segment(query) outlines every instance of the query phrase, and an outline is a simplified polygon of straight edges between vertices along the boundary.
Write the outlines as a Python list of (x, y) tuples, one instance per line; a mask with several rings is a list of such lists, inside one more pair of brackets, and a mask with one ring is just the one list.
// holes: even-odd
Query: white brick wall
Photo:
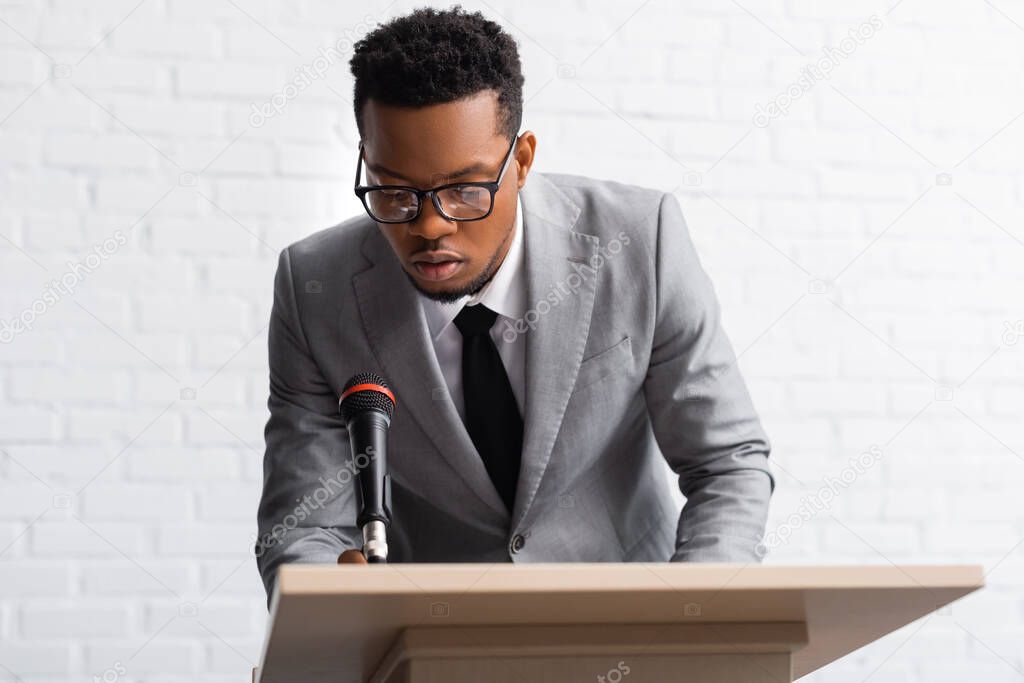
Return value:
[[(1021, 420), (1024, 322), (1024, 144), (1024, 2), (814, 2), (807, 0), (465, 2), (504, 23), (519, 40), (526, 70), (526, 126), (540, 137), (536, 169), (593, 174), (676, 191), (724, 307), (724, 319), (773, 442), (779, 483), (769, 529), (780, 530), (806, 496), (815, 495), (856, 456), (877, 445), (881, 457), (771, 553), (767, 562), (984, 562), (990, 588), (812, 675), (815, 681), (1016, 681), (1024, 674), (1024, 424)], [(39, 682), (80, 680), (247, 681), (262, 638), (266, 607), (250, 549), (258, 494), (267, 383), (265, 349), (275, 256), (282, 246), (361, 210), (349, 191), (357, 136), (348, 101), (352, 85), (343, 60), (276, 114), (254, 126), (251, 115), (322, 49), (414, 6), (410, 3), (240, 0), (113, 0), (102, 3), (12, 0), (0, 4), (0, 315), (7, 322), (39, 301), (32, 329), (0, 344), (0, 679)], [(873, 14), (879, 27), (790, 103), (787, 113), (757, 125), (755, 115)], [(44, 292), (118, 234), (125, 239), (50, 304)]]

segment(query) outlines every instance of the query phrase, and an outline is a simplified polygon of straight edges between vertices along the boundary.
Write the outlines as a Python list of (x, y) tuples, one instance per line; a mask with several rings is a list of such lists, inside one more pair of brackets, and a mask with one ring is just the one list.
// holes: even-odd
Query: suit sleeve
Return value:
[(679, 479), (679, 486), (686, 499), (677, 527), (676, 549), (670, 561), (729, 562), (758, 562), (762, 557), (759, 544), (764, 534), (769, 501), (775, 485), (768, 461), (771, 445), (761, 425), (736, 362), (734, 351), (721, 325), (719, 304), (711, 282), (701, 266), (676, 197), (666, 193), (661, 199), (655, 255), (656, 293), (654, 337), (644, 391), (653, 428), (660, 450)]
[(275, 277), (273, 302), (268, 334), (269, 368), (269, 417), (264, 434), (266, 446), (263, 463), (264, 485), (258, 511), (259, 534), (255, 548), (258, 567), (270, 600), (278, 567), (285, 563), (335, 563), (340, 553), (349, 548), (362, 547), (355, 541), (360, 537), (355, 524), (355, 478), (351, 468), (347, 432), (337, 410), (337, 398), (313, 358), (301, 325), (289, 253), (287, 249), (281, 252)]

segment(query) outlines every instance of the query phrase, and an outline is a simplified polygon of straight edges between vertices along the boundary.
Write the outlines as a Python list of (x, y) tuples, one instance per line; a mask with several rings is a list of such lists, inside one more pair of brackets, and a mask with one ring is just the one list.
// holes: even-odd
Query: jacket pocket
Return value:
[(628, 367), (628, 361), (632, 360), (631, 338), (627, 336), (612, 346), (589, 357), (584, 359), (581, 363), (574, 388), (574, 392), (579, 391), (585, 387), (601, 380), (608, 376)]

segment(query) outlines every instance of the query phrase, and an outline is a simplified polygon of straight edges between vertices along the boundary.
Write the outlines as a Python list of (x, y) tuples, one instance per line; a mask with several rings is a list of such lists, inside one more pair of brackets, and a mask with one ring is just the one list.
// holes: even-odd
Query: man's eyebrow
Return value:
[[(485, 163), (477, 162), (451, 173), (447, 174), (433, 174), (433, 177), (438, 177), (451, 179), (460, 177), (471, 174), (481, 173), (489, 170)], [(365, 165), (375, 173), (397, 178), (412, 183), (413, 181), (411, 178), (381, 165), (375, 164), (364, 159)]]

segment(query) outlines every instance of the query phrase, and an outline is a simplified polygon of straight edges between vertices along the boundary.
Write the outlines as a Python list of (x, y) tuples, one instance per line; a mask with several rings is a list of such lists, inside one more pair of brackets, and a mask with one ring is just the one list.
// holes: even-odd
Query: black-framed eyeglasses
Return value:
[(495, 194), (499, 188), (509, 164), (513, 150), (519, 137), (515, 136), (505, 157), (497, 179), (492, 182), (461, 182), (444, 184), (424, 190), (409, 186), (395, 185), (360, 185), (364, 147), (360, 140), (354, 192), (360, 199), (369, 216), (379, 223), (404, 223), (416, 220), (422, 209), (424, 196), (429, 196), (436, 210), (449, 221), (473, 221), (487, 218), (492, 212)]

